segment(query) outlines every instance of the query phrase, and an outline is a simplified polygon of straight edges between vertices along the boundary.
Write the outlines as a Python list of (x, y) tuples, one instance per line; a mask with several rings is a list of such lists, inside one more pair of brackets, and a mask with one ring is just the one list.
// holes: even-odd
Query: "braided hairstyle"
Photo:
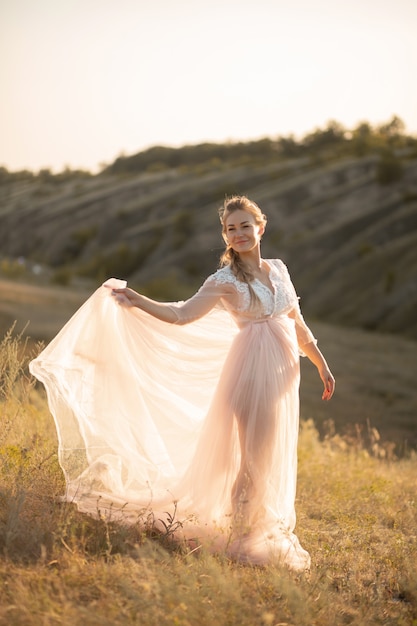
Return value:
[(226, 231), (226, 221), (230, 214), (237, 210), (241, 210), (245, 211), (254, 217), (255, 223), (259, 226), (265, 226), (267, 222), (267, 218), (262, 212), (257, 204), (245, 196), (240, 196), (236, 195), (226, 199), (223, 205), (219, 210), (219, 215), (222, 226), (222, 235), (227, 247), (220, 258), (220, 268), (229, 265), (233, 273), (238, 280), (248, 284), (251, 301), (251, 307), (256, 307), (260, 306), (260, 300), (252, 288), (251, 283), (254, 279), (252, 272), (244, 266), (240, 256), (228, 243)]

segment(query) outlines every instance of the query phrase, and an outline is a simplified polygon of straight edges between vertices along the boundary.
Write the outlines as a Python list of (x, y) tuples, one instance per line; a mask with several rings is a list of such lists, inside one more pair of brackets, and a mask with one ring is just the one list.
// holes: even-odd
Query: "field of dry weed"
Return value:
[(136, 624), (155, 626), (255, 625), (296, 626), (376, 625), (409, 626), (417, 623), (417, 501), (415, 487), (417, 456), (411, 452), (404, 459), (380, 459), (381, 444), (375, 433), (371, 447), (365, 447), (361, 438), (348, 440), (329, 429), (327, 437), (321, 440), (312, 420), (304, 421), (300, 433), (297, 535), (313, 557), (311, 573), (300, 576), (275, 566), (261, 568), (236, 564), (227, 559), (172, 543), (169, 530), (164, 536), (139, 526), (127, 527), (105, 520), (94, 520), (79, 514), (72, 506), (58, 502), (65, 486), (56, 455), (56, 436), (43, 389), (36, 386), (26, 371), (30, 357), (21, 337), (7, 333), (0, 346), (0, 626), (114, 626)]

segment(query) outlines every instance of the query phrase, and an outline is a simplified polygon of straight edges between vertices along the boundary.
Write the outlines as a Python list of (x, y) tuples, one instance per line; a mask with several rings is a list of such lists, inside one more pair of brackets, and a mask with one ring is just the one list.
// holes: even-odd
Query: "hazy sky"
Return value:
[(0, 0), (0, 164), (11, 170), (50, 167), (58, 172), (67, 165), (96, 171), (100, 162), (112, 162), (121, 152), (131, 154), (154, 144), (176, 145), (212, 141), (256, 139), (263, 136), (301, 135), (334, 119), (351, 128), (364, 119), (375, 125), (389, 120), (394, 113), (404, 120), (408, 133), (417, 134), (417, 0), (15, 0)]

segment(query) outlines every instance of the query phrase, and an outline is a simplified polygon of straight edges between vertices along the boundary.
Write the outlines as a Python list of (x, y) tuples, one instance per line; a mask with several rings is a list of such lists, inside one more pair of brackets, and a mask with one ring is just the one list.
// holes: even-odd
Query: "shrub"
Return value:
[(70, 285), (72, 279), (73, 273), (69, 267), (63, 266), (64, 267), (57, 268), (51, 277), (51, 283), (56, 285), (65, 286)]
[(111, 276), (128, 278), (134, 272), (140, 268), (147, 258), (156, 248), (159, 244), (161, 239), (162, 233), (157, 227), (147, 239), (139, 243), (136, 249), (132, 250), (127, 243), (122, 242), (113, 250), (107, 253), (99, 252), (77, 268), (77, 273), (81, 276), (92, 278), (95, 280), (101, 281)]
[(0, 273), (6, 277), (10, 279), (16, 279), (22, 276), (25, 272), (25, 264), (18, 260), (5, 258), (0, 263)]
[(194, 226), (193, 221), (193, 215), (189, 210), (184, 209), (176, 213), (173, 220), (173, 246), (175, 250), (179, 249), (184, 246), (188, 238), (192, 235)]
[(376, 174), (376, 178), (379, 184), (384, 185), (390, 184), (399, 181), (403, 176), (403, 167), (399, 158), (391, 151), (384, 151), (381, 156), (377, 165)]

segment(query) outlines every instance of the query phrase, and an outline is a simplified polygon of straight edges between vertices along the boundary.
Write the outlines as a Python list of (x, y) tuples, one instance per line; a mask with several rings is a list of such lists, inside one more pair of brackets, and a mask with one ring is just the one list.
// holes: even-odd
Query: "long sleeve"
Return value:
[(303, 346), (312, 342), (317, 344), (317, 340), (310, 329), (305, 322), (299, 306), (299, 305), (294, 309), (295, 328), (297, 336), (297, 340), (300, 352), (304, 357), (304, 354), (302, 350)]
[(317, 340), (306, 323), (301, 312), (299, 301), (295, 288), (293, 284), (287, 267), (282, 261), (278, 261), (280, 267), (282, 268), (288, 290), (292, 293), (292, 300), (294, 303), (294, 307), (288, 315), (295, 320), (295, 327), (300, 354), (301, 356), (305, 356), (302, 347), (312, 342), (317, 344)]
[(233, 287), (229, 284), (220, 283), (213, 275), (207, 278), (195, 295), (183, 302), (172, 303), (169, 306), (177, 317), (176, 325), (184, 325), (190, 323), (202, 317), (211, 311), (215, 306), (220, 304), (221, 299), (224, 297), (228, 298), (233, 297)]

